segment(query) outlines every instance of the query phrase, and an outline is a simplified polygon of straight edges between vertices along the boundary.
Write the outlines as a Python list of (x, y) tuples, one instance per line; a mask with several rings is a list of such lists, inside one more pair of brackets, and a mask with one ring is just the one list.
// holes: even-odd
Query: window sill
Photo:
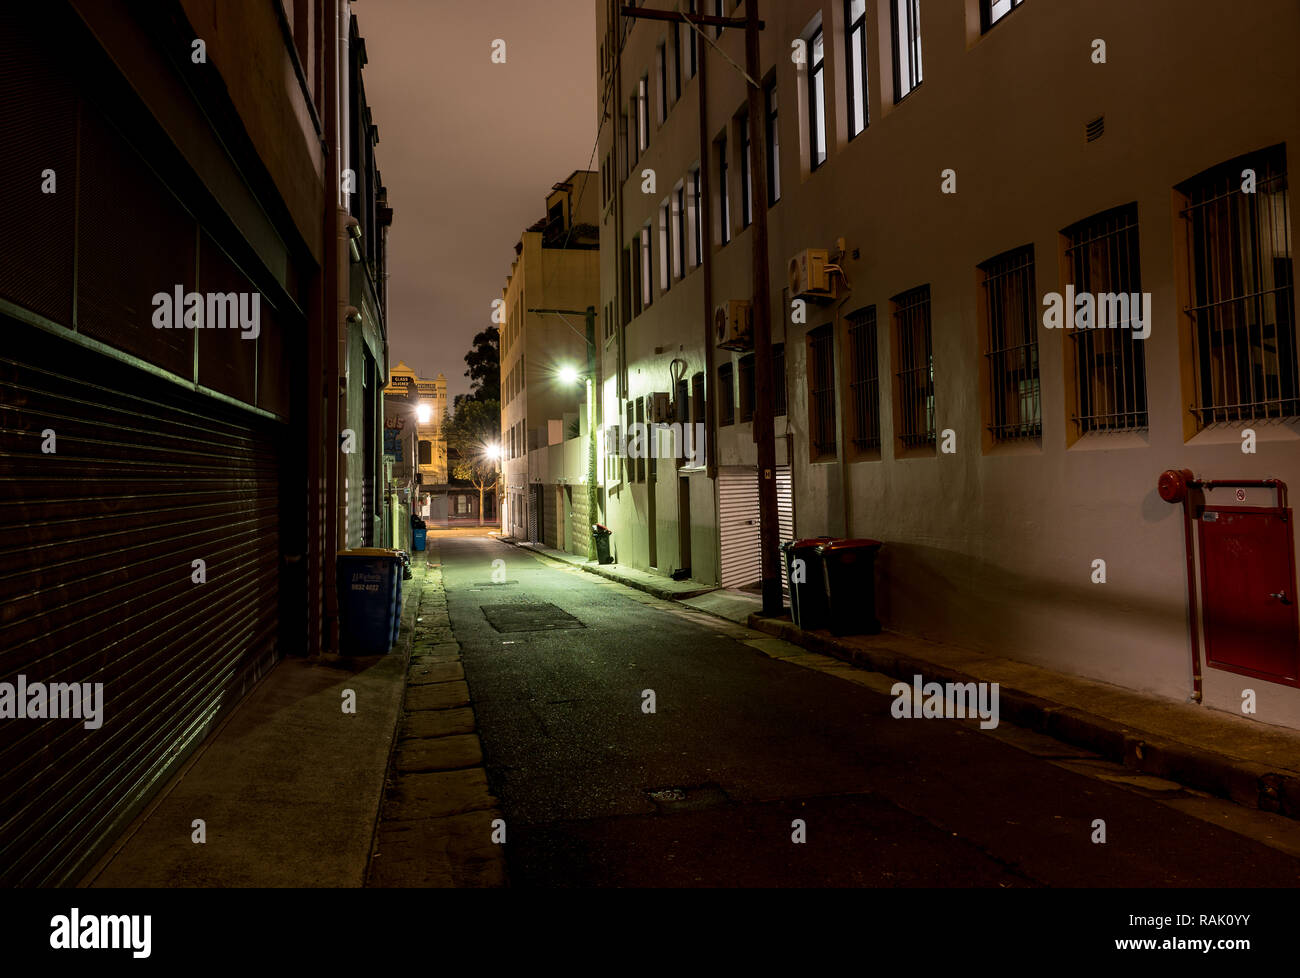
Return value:
[(1070, 451), (1101, 451), (1149, 448), (1149, 435), (1147, 429), (1128, 429), (1113, 432), (1095, 431), (1086, 433), (1078, 437), (1066, 450)]

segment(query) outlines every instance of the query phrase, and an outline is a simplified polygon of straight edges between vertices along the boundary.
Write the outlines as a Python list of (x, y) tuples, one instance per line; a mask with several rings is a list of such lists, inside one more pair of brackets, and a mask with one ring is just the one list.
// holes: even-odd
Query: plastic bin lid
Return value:
[(400, 559), (398, 550), (394, 549), (382, 548), (364, 547), (362, 548), (354, 548), (337, 551), (337, 556), (378, 557), (386, 557), (396, 559)]
[(818, 549), (824, 552), (860, 549), (875, 549), (884, 545), (881, 541), (867, 538), (858, 538), (854, 539), (840, 539), (821, 545)]
[(824, 545), (831, 542), (836, 538), (828, 537), (814, 537), (812, 538), (806, 538), (790, 541), (785, 545), (791, 549), (797, 549), (810, 548)]

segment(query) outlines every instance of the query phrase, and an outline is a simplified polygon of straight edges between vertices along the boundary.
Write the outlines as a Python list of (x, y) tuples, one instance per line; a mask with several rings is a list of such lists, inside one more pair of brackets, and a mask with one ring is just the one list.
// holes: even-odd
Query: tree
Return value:
[(483, 525), (484, 493), (496, 487), (499, 461), (500, 407), (496, 400), (466, 400), (456, 405), (455, 410), (443, 423), (442, 432), (450, 454), (454, 452), (459, 458), (452, 471), (454, 478), (468, 480), (479, 492), (480, 525)]
[(468, 367), (464, 375), (471, 380), (471, 392), (468, 399), (480, 402), (500, 402), (500, 360), (499, 355), (500, 331), (496, 325), (492, 325), (475, 335), (472, 348), (464, 357)]

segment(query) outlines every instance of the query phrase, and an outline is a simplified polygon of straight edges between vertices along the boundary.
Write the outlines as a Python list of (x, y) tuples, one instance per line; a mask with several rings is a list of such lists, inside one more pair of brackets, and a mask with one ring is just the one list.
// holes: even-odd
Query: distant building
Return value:
[[(599, 252), (600, 189), (596, 172), (576, 171), (552, 189), (546, 200), (546, 216), (523, 232), (503, 295), (505, 320), (501, 327), (501, 385), (503, 476), (503, 532), (585, 555), (590, 535), (588, 494), (588, 418), (586, 389), (600, 390), (599, 375), (588, 377), (588, 350), (584, 312), (588, 307), (599, 308)], [(601, 317), (597, 313), (594, 340), (600, 343)], [(597, 510), (603, 510), (603, 497), (597, 499)]]
[[(444, 373), (439, 372), (434, 379), (424, 379), (402, 361), (390, 371), (389, 382), (384, 391), (385, 400), (398, 399), (409, 405), (410, 422), (417, 426), (416, 445), (420, 491), (422, 498), (444, 493), (449, 481), (448, 454), (441, 428), (448, 414), (447, 383)], [(422, 499), (419, 508), (423, 513), (426, 501)]]

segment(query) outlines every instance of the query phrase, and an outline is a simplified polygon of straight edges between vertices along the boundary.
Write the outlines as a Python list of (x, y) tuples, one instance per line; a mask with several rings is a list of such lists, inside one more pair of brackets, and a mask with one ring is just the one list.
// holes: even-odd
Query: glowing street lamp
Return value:
[(558, 372), (558, 378), (560, 382), (566, 385), (572, 385), (577, 383), (581, 376), (577, 369), (570, 365), (565, 365), (560, 368)]
[(426, 424), (430, 421), (432, 412), (431, 405), (426, 402), (423, 402), (418, 405), (416, 413), (419, 424)]

